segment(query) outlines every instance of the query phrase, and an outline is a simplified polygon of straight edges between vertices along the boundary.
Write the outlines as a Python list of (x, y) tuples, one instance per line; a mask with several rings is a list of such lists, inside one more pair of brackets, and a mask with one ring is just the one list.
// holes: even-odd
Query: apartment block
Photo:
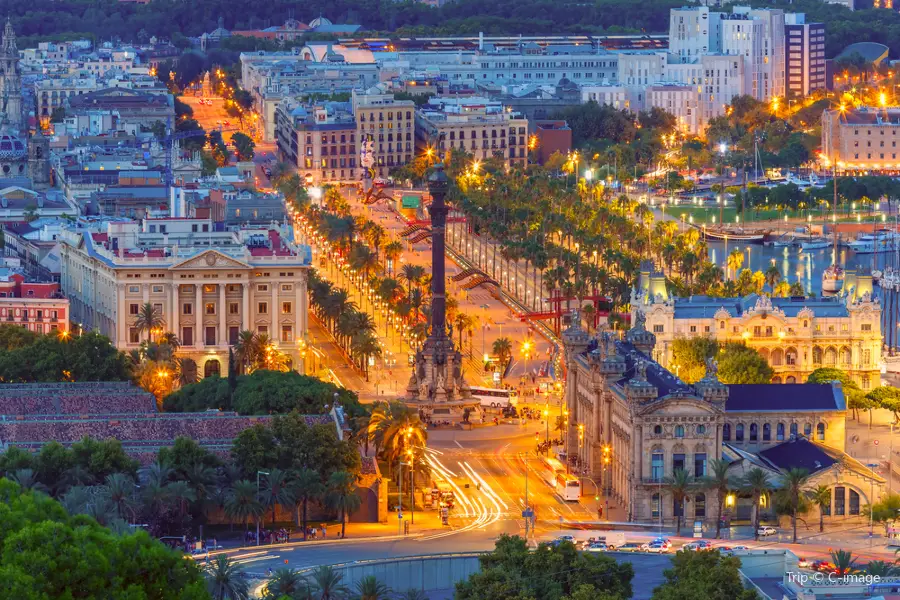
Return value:
[(786, 74), (786, 95), (795, 97), (808, 95), (813, 91), (826, 88), (825, 33), (824, 23), (806, 23), (804, 14), (787, 14), (785, 18), (786, 60), (785, 66)]
[[(305, 178), (308, 184), (317, 185), (356, 181), (363, 175), (358, 168), (357, 123), (350, 104), (333, 102), (316, 105), (302, 105), (294, 101), (284, 101), (278, 107), (275, 117), (276, 144), (281, 157), (297, 167), (298, 173)], [(395, 143), (392, 137), (398, 133), (390, 131), (391, 144)]]
[(354, 91), (352, 97), (352, 109), (356, 120), (357, 130), (356, 138), (361, 143), (368, 138), (374, 142), (375, 167), (375, 177), (387, 177), (392, 169), (406, 164), (412, 161), (414, 157), (416, 133), (415, 104), (412, 100), (396, 100), (392, 94), (374, 93), (376, 94), (360, 93)]

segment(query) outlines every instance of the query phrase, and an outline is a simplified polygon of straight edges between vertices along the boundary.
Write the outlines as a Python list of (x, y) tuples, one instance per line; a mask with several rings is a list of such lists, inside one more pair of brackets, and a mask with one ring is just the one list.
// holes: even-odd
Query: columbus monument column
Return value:
[(451, 182), (443, 171), (443, 165), (438, 164), (429, 180), (429, 190), (432, 200), (429, 210), (432, 232), (431, 330), (420, 351), (416, 353), (414, 368), (406, 392), (407, 404), (415, 405), (429, 413), (437, 410), (441, 419), (460, 420), (466, 407), (475, 412), (480, 411), (480, 404), (471, 398), (470, 389), (463, 376), (463, 361), (461, 353), (455, 348), (446, 321), (445, 233), (448, 208), (444, 201)]

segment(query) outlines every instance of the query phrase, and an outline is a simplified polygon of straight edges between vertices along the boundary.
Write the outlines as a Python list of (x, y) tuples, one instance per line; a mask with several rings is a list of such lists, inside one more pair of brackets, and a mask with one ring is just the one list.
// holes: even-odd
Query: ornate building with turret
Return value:
[[(633, 521), (674, 523), (679, 516), (683, 524), (699, 521), (706, 527), (715, 527), (718, 503), (716, 492), (701, 485), (716, 460), (725, 460), (734, 479), (753, 468), (763, 468), (776, 488), (785, 472), (794, 467), (808, 469), (811, 485), (826, 484), (832, 491), (833, 518), (861, 518), (861, 508), (884, 493), (885, 480), (845, 453), (846, 404), (841, 384), (753, 385), (727, 385), (718, 380), (716, 362), (708, 360), (705, 376), (695, 384), (687, 384), (654, 360), (658, 339), (645, 325), (642, 313), (638, 312), (634, 327), (620, 338), (608, 331), (592, 337), (580, 325), (578, 316), (562, 335), (567, 369), (565, 400), (568, 413), (567, 457), (575, 473), (581, 475), (584, 490), (598, 490), (610, 507), (620, 512), (612, 517)], [(750, 518), (751, 500), (730, 494), (723, 501), (725, 520)], [(682, 470), (690, 483), (686, 497), (679, 501), (673, 491), (673, 478)], [(759, 499), (761, 514), (771, 514), (769, 497)]]
[(38, 131), (32, 135), (29, 131), (23, 105), (23, 93), (16, 36), (10, 21), (7, 20), (0, 43), (0, 97), (3, 101), (0, 105), (0, 164), (0, 186), (16, 185), (42, 191), (50, 187), (49, 140)]

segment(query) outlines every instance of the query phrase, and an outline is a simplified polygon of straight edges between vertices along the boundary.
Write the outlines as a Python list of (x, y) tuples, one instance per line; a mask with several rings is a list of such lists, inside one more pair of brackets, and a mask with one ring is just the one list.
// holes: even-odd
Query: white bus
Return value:
[(565, 465), (555, 458), (544, 457), (542, 460), (544, 469), (543, 474), (545, 479), (550, 486), (557, 487), (557, 479), (559, 475), (566, 475), (566, 470)]
[(564, 501), (579, 501), (581, 496), (581, 484), (579, 479), (574, 475), (562, 473), (556, 475), (555, 485), (557, 493), (561, 496)]
[(481, 407), (502, 408), (509, 406), (516, 406), (518, 402), (518, 393), (514, 390), (493, 388), (471, 387), (472, 396), (480, 401)]

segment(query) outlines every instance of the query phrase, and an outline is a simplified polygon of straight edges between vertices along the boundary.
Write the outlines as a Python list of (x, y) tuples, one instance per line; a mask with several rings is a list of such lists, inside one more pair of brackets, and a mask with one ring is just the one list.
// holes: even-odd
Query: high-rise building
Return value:
[(415, 103), (410, 100), (396, 100), (392, 94), (374, 93), (358, 93), (354, 91), (352, 97), (352, 105), (357, 127), (357, 139), (361, 144), (364, 139), (371, 139), (375, 145), (373, 149), (375, 160), (374, 170), (376, 177), (387, 177), (391, 169), (407, 164), (413, 160), (415, 139)]
[(825, 35), (825, 27), (823, 23), (806, 23), (804, 13), (785, 14), (785, 51), (786, 55), (785, 70), (786, 88), (784, 93), (788, 96), (804, 96), (816, 90), (826, 88)]

